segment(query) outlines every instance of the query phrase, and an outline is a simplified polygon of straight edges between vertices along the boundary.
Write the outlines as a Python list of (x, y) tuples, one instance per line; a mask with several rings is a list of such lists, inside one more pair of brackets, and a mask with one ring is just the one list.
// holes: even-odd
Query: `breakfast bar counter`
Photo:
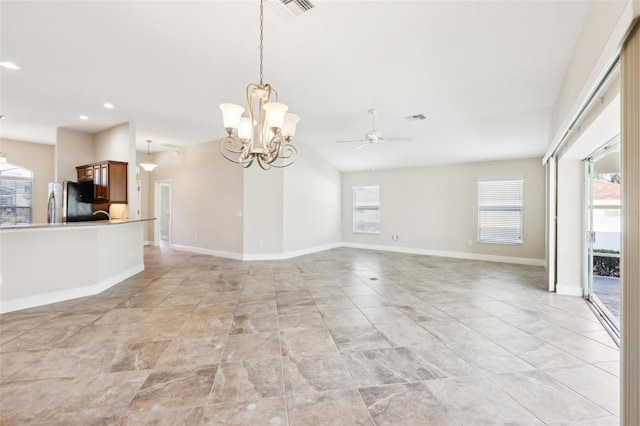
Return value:
[(108, 221), (77, 222), (58, 224), (40, 224), (0, 227), (0, 313), (14, 311), (100, 293), (118, 283), (144, 270), (143, 253), (145, 222), (152, 219), (117, 219)]

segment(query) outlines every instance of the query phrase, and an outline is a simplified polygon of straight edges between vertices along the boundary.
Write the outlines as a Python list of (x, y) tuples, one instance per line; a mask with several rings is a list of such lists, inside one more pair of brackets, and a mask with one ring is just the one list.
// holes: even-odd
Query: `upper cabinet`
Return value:
[(105, 161), (76, 167), (79, 182), (86, 181), (93, 181), (94, 185), (94, 202), (122, 203), (127, 203), (127, 169), (128, 163), (115, 161)]

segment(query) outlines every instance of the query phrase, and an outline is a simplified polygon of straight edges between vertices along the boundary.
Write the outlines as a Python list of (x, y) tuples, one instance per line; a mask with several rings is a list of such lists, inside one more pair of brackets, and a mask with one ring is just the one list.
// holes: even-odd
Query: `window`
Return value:
[(10, 164), (4, 164), (0, 170), (0, 226), (5, 225), (28, 224), (32, 222), (32, 212), (33, 176), (32, 172), (26, 169)]
[(353, 232), (367, 234), (379, 234), (379, 186), (361, 186), (353, 187)]
[(522, 244), (523, 240), (523, 179), (507, 180), (478, 181), (478, 241), (486, 243)]

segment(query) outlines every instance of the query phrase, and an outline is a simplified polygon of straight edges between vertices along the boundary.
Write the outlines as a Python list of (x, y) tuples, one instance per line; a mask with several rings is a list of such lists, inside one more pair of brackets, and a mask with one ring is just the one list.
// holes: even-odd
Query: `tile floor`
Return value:
[(619, 351), (582, 299), (546, 293), (543, 268), (368, 251), (342, 248), (285, 261), (245, 262), (147, 247), (145, 251), (146, 270), (99, 295), (0, 315), (0, 424), (75, 425), (387, 425), (619, 425)]

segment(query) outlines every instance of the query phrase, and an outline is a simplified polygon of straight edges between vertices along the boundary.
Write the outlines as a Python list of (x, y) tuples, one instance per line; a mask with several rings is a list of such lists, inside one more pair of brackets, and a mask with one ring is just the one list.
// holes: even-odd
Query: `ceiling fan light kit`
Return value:
[(260, 0), (260, 78), (258, 84), (252, 83), (247, 86), (246, 95), (249, 117), (242, 116), (245, 108), (237, 104), (224, 103), (219, 106), (222, 111), (224, 125), (227, 135), (220, 142), (220, 152), (228, 160), (248, 168), (256, 161), (262, 169), (266, 170), (272, 167), (281, 168), (289, 166), (295, 161), (297, 150), (291, 143), (299, 119), (297, 115), (289, 113), (287, 105), (277, 102), (278, 98), (277, 91), (268, 84), (263, 83), (263, 15), (264, 0)]

